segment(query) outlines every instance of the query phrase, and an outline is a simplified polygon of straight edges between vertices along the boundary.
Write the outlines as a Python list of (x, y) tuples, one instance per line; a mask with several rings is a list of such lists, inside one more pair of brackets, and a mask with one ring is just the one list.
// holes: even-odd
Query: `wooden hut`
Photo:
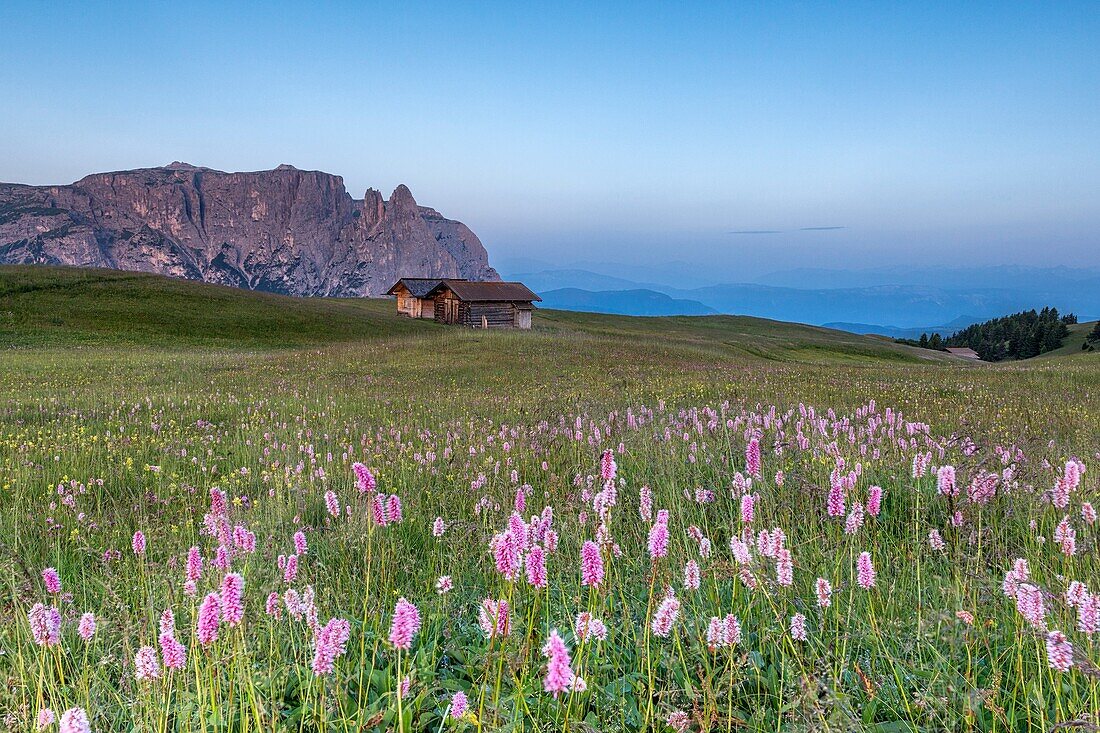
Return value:
[(386, 293), (396, 297), (398, 312), (413, 318), (420, 318), (431, 319), (435, 317), (434, 310), (434, 299), (427, 297), (428, 293), (441, 282), (443, 278), (402, 278), (390, 288)]
[(443, 279), (425, 296), (434, 300), (434, 318), (437, 322), (477, 328), (507, 328), (530, 329), (535, 301), (542, 301), (537, 295), (520, 282), (475, 282), (452, 279)]

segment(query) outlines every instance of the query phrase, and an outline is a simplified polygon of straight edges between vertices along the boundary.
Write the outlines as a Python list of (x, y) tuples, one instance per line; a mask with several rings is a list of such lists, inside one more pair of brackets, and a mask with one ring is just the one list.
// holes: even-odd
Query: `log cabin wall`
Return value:
[(474, 328), (512, 328), (516, 326), (515, 305), (511, 302), (501, 302), (491, 301), (485, 302), (464, 303), (465, 309), (462, 324)]

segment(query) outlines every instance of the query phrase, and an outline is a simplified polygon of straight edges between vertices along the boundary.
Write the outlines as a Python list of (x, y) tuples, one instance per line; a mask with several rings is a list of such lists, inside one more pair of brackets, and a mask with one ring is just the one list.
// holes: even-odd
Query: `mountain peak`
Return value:
[[(318, 172), (303, 173), (286, 163), (272, 170), (228, 173), (177, 161), (165, 167), (89, 175), (73, 186), (16, 186), (3, 190), (6, 216), (0, 219), (0, 264), (53, 264), (141, 271), (259, 290), (306, 296), (380, 296), (400, 277), (453, 277), (474, 280), (499, 280), (479, 239), (463, 224), (417, 206), (407, 185), (399, 185), (386, 203), (371, 189), (363, 200), (352, 199), (339, 176)], [(162, 175), (170, 172), (198, 172), (203, 175)], [(101, 211), (114, 212), (109, 218), (95, 215)]]

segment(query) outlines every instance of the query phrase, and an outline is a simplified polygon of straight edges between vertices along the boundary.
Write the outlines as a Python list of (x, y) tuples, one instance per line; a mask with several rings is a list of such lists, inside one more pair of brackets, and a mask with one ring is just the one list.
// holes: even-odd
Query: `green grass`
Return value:
[[(114, 345), (168, 347), (289, 348), (408, 336), (424, 339), (470, 339), (470, 334), (457, 334), (430, 321), (406, 319), (396, 314), (392, 299), (291, 298), (145, 274), (58, 267), (0, 266), (0, 346)], [(754, 356), (767, 359), (817, 362), (878, 360), (912, 362), (942, 358), (939, 354), (896, 344), (886, 339), (758, 318), (728, 316), (644, 318), (539, 310), (534, 323), (535, 340), (543, 343), (548, 339), (593, 340), (639, 346), (645, 344), (656, 351), (675, 349), (704, 356)], [(492, 332), (472, 338), (514, 342), (514, 334)]]
[(1069, 332), (1061, 347), (1041, 355), (1036, 358), (1044, 358), (1074, 356), (1085, 356), (1097, 358), (1096, 352), (1084, 353), (1082, 348), (1087, 336), (1095, 326), (1097, 322), (1078, 323), (1068, 326)]
[(413, 325), (398, 316), (382, 302), (350, 299), (299, 299), (137, 273), (54, 267), (4, 266), (0, 268), (0, 345), (7, 347), (108, 344), (178, 347), (285, 348), (353, 341), (414, 331)]
[[(30, 730), (39, 708), (86, 707), (97, 731), (476, 731), (665, 731), (669, 713), (686, 712), (696, 730), (1045, 731), (1080, 718), (1098, 724), (1100, 689), (1084, 664), (1064, 674), (1048, 668), (1044, 642), (1000, 592), (1004, 574), (1017, 556), (1029, 559), (1032, 581), (1048, 592), (1048, 625), (1066, 632), (1082, 660), (1100, 658), (1060, 598), (1072, 578), (1098, 592), (1097, 528), (1081, 519), (1083, 501), (1097, 502), (1100, 435), (1100, 358), (1039, 359), (1000, 365), (973, 365), (878, 339), (746, 317), (636, 318), (539, 311), (532, 332), (484, 332), (398, 318), (390, 301), (300, 300), (108, 271), (0, 268), (0, 496), (0, 707), (12, 729)], [(204, 648), (193, 634), (197, 601), (218, 588), (223, 574), (210, 565), (218, 540), (202, 531), (212, 487), (228, 492), (228, 521), (256, 534), (257, 551), (232, 560), (245, 579), (245, 621)], [(504, 528), (521, 484), (530, 484), (524, 518), (552, 505), (560, 543), (547, 562), (548, 589), (505, 581), (494, 569), (489, 540)], [(757, 556), (750, 569), (758, 590), (743, 586), (728, 541), (742, 529), (737, 474), (746, 470), (746, 430), (760, 434), (764, 447), (753, 531), (781, 527), (793, 556), (793, 585), (777, 585), (774, 560)], [(304, 621), (263, 614), (267, 593), (314, 588), (319, 621), (348, 619), (351, 638), (332, 675), (313, 675), (313, 635)], [(608, 523), (621, 555), (605, 549), (606, 580), (595, 592), (581, 585), (577, 565), (582, 542), (595, 538), (599, 456), (613, 448), (620, 481)], [(845, 503), (865, 502), (873, 484), (886, 490), (881, 513), (851, 536), (824, 509), (837, 457), (862, 470)], [(159, 615), (171, 606), (188, 667), (154, 681), (137, 682), (133, 659), (141, 645), (157, 645)], [(560, 630), (589, 691), (556, 698), (544, 692), (543, 644), (552, 627)], [(382, 491), (402, 497), (404, 522), (383, 528), (368, 522), (369, 502), (353, 485), (352, 461), (369, 464)], [(423, 623), (410, 652), (399, 654), (386, 639), (398, 596), (418, 604)], [(643, 486), (652, 491), (654, 509), (670, 509), (669, 554), (653, 563), (646, 552), (651, 523), (638, 516)], [(511, 600), (513, 634), (490, 642), (477, 627), (478, 607), (484, 597)], [(27, 614), (35, 602), (59, 607), (64, 619), (60, 646), (34, 645)], [(958, 469), (960, 496), (941, 497), (933, 475), (911, 476), (914, 452)], [(1042, 498), (1074, 455), (1089, 467), (1064, 511)], [(967, 500), (969, 483), (983, 471), (1005, 471), (1000, 448), (1010, 448), (1012, 471), (985, 505)], [(705, 638), (708, 619), (737, 615), (743, 639), (734, 649), (709, 650)], [(682, 602), (675, 631), (665, 640), (646, 631), (668, 585)], [(290, 586), (275, 563), (300, 528), (310, 543)], [(190, 546), (200, 547), (207, 562), (195, 600), (183, 593), (183, 566)], [(580, 644), (572, 620), (583, 610), (608, 622), (607, 642)], [(858, 588), (852, 567), (861, 551), (871, 552), (878, 575), (874, 590)], [(1065, 557), (1051, 538), (1065, 515), (1076, 529), (1078, 553)], [(455, 690), (468, 694), (477, 720), (444, 718)], [(76, 617), (87, 610), (99, 617), (99, 632), (87, 646), (75, 633)], [(65, 593), (50, 597), (38, 575), (45, 566), (58, 568)], [(827, 577), (835, 589), (829, 609), (817, 608), (815, 578)], [(808, 641), (791, 640), (788, 621), (796, 612), (807, 616)], [(684, 589), (683, 568), (690, 559), (701, 565), (700, 590)], [(352, 513), (334, 519), (325, 508), (328, 490)], [(398, 722), (397, 684), (408, 673), (413, 679)], [(691, 526), (712, 540), (713, 554), (701, 558)], [(433, 590), (440, 575), (451, 575), (456, 589), (443, 597)], [(129, 549), (137, 529), (149, 540), (142, 558)], [(945, 537), (942, 553), (928, 548), (933, 528)], [(429, 531), (437, 515), (449, 526), (438, 540)], [(696, 503), (696, 490), (714, 490), (714, 502)], [(973, 627), (957, 618), (957, 610), (975, 614)], [(905, 418), (888, 432), (887, 413)]]

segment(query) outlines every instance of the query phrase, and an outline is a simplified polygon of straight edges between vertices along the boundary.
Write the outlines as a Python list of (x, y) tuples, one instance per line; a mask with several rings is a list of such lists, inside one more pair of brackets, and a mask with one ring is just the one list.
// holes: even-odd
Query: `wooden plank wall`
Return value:
[(476, 328), (486, 327), (491, 328), (511, 328), (515, 326), (514, 305), (510, 302), (478, 302), (476, 303), (463, 303), (464, 309), (460, 310), (461, 322), (465, 325)]

